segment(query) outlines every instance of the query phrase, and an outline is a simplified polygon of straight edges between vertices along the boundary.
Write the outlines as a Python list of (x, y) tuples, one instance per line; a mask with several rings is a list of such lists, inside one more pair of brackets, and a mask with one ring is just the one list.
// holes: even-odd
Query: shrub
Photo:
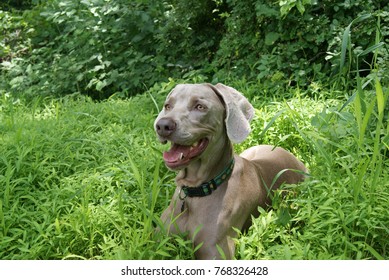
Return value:
[[(32, 95), (62, 95), (78, 92), (98, 98), (105, 98), (117, 93), (127, 96), (143, 92), (153, 85), (171, 78), (181, 78), (193, 71), (205, 75), (208, 80), (214, 82), (240, 79), (244, 78), (249, 81), (260, 81), (263, 86), (274, 93), (280, 88), (296, 85), (306, 87), (315, 82), (336, 87), (347, 85), (348, 76), (354, 77), (356, 61), (353, 57), (359, 56), (359, 69), (362, 75), (368, 75), (374, 64), (379, 63), (382, 75), (388, 72), (388, 50), (386, 46), (389, 32), (389, 6), (382, 1), (300, 1), (290, 0), (276, 1), (250, 0), (199, 0), (132, 1), (128, 0), (108, 1), (101, 0), (67, 1), (51, 0), (47, 1), (32, 1), (33, 9), (24, 11), (22, 18), (20, 12), (2, 12), (1, 20), (5, 23), (1, 28), (4, 38), (0, 43), (3, 62), (0, 69), (2, 76), (0, 80), (2, 87), (15, 94), (26, 93)], [(379, 29), (380, 44), (378, 60), (374, 62), (372, 52), (365, 52), (377, 44), (377, 25)], [(352, 49), (353, 53), (345, 56), (344, 48)], [(345, 35), (353, 36), (347, 45)], [(11, 51), (13, 45), (18, 45), (15, 51)]]
[[(256, 1), (248, 0), (240, 1), (228, 0), (230, 11), (226, 21), (227, 28), (213, 65), (223, 69), (218, 76), (225, 75), (237, 77), (245, 76), (249, 80), (263, 79), (273, 86), (280, 84), (298, 84), (303, 86), (317, 80), (329, 82), (331, 74), (339, 70), (339, 62), (343, 31), (358, 15), (370, 13), (373, 17), (352, 27), (355, 49), (365, 49), (375, 43), (375, 34), (377, 18), (381, 18), (382, 34), (387, 35), (387, 20), (388, 6), (382, 1), (322, 1), (296, 1), (292, 0), (280, 1)], [(366, 63), (371, 63), (367, 57)], [(327, 56), (328, 51), (331, 55)]]
[(27, 23), (20, 14), (16, 13), (12, 15), (8, 12), (0, 10), (0, 58), (0, 62), (9, 61), (15, 58), (17, 58), (25, 54), (30, 50), (31, 44), (29, 39), (25, 35), (28, 24)]
[(29, 25), (29, 35), (32, 41), (32, 50), (29, 56), (10, 61), (7, 69), (3, 69), (11, 80), (11, 87), (14, 92), (24, 91), (30, 94), (48, 94), (61, 95), (76, 92), (81, 92), (97, 98), (105, 98), (117, 92), (122, 92), (132, 95), (142, 91), (159, 80), (159, 75), (155, 71), (160, 63), (155, 55), (154, 33), (158, 26), (158, 19), (163, 12), (163, 6), (157, 1), (134, 1), (120, 0), (113, 3), (105, 1), (62, 1), (52, 0), (39, 5), (24, 15)]

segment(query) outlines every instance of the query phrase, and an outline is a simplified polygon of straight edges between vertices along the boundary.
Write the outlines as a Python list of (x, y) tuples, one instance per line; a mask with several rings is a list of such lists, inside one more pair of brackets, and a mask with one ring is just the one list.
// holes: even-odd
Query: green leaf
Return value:
[(193, 252), (196, 252), (203, 246), (204, 242), (199, 243), (194, 249)]
[(98, 81), (96, 85), (96, 90), (101, 91), (107, 84), (108, 83), (104, 80), (102, 81)]
[(216, 247), (221, 257), (221, 259), (225, 260), (227, 259), (224, 251), (217, 243), (216, 246)]
[(340, 68), (339, 70), (341, 74), (343, 68), (345, 64), (345, 61), (347, 50), (351, 40), (351, 26), (354, 24), (364, 20), (371, 17), (373, 15), (369, 14), (364, 14), (355, 19), (348, 25), (343, 34), (342, 38), (341, 55), (340, 64)]
[(380, 82), (377, 76), (375, 80), (375, 85), (377, 100), (378, 112), (381, 119), (381, 116), (383, 116), (384, 109), (385, 105), (385, 100), (382, 87)]
[(280, 35), (280, 34), (275, 32), (271, 32), (267, 34), (265, 38), (265, 44), (268, 45), (272, 45), (279, 39)]
[(171, 257), (171, 255), (167, 252), (160, 250), (159, 250), (155, 253), (164, 257), (172, 258)]
[(305, 8), (302, 2), (301, 1), (297, 1), (296, 6), (301, 15), (304, 14), (305, 10)]
[(286, 111), (286, 109), (284, 109), (280, 111), (276, 114), (274, 116), (267, 125), (258, 137), (260, 138), (263, 137), (267, 130), (271, 127), (278, 117)]
[(374, 248), (367, 244), (364, 244), (367, 250), (378, 260), (384, 260), (385, 258), (380, 255)]
[(379, 42), (381, 43), (376, 44), (372, 46), (371, 46), (364, 51), (357, 55), (359, 56), (357, 57), (362, 56), (363, 56), (369, 53), (374, 51), (375, 50), (380, 48), (386, 44), (383, 42)]
[(349, 43), (350, 37), (350, 31), (352, 23), (345, 29), (345, 30), (342, 37), (342, 39), (341, 54), (339, 70), (340, 72), (341, 73), (345, 63), (345, 59), (347, 51), (347, 47)]

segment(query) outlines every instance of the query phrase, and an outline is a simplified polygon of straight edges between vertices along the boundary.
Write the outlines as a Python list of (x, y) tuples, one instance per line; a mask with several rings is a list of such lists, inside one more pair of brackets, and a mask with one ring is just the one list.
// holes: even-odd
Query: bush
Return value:
[[(331, 74), (338, 71), (339, 62), (343, 31), (352, 21), (360, 15), (369, 13), (375, 16), (368, 20), (357, 24), (352, 28), (354, 48), (365, 49), (374, 44), (377, 18), (381, 17), (381, 34), (388, 36), (387, 18), (388, 6), (384, 5), (384, 1), (324, 1), (297, 1), (293, 0), (279, 1), (257, 1), (247, 0), (241, 1), (229, 0), (230, 13), (226, 21), (227, 28), (213, 65), (223, 69), (219, 74), (237, 77), (245, 76), (248, 80), (263, 80), (274, 86), (278, 84), (296, 84), (304, 86), (314, 81), (330, 81)], [(366, 63), (371, 63), (368, 58)], [(326, 56), (329, 52), (332, 56)]]
[(0, 8), (5, 10), (14, 8), (17, 9), (27, 9), (31, 8), (32, 4), (35, 4), (39, 2), (41, 0), (3, 0), (1, 4), (0, 2)]
[(163, 6), (157, 1), (131, 1), (121, 0), (114, 3), (103, 1), (62, 1), (52, 0), (37, 6), (30, 12), (23, 14), (29, 25), (29, 35), (32, 41), (32, 49), (29, 56), (10, 61), (7, 68), (2, 70), (11, 78), (11, 86), (14, 92), (23, 91), (33, 95), (38, 94), (62, 95), (77, 92), (81, 92), (97, 98), (105, 98), (117, 92), (122, 92), (132, 95), (143, 91), (149, 86), (154, 84), (161, 76), (155, 72), (161, 63), (155, 55), (154, 36), (158, 27), (158, 20), (163, 12)]
[[(78, 92), (102, 99), (117, 94), (128, 96), (143, 92), (156, 83), (164, 81), (171, 77), (179, 78), (192, 72), (204, 74), (209, 81), (217, 82), (244, 78), (249, 81), (260, 81), (265, 88), (274, 91), (292, 85), (306, 87), (314, 82), (336, 86), (345, 86), (345, 77), (356, 74), (349, 69), (355, 69), (356, 62), (353, 58), (360, 55), (359, 68), (364, 75), (368, 75), (373, 65), (378, 63), (384, 77), (388, 67), (388, 51), (386, 45), (389, 32), (388, 7), (383, 1), (359, 0), (348, 2), (337, 0), (324, 2), (287, 0), (281, 1), (245, 0), (199, 0), (132, 1), (128, 0), (108, 1), (101, 0), (67, 1), (52, 0), (48, 1), (32, 1), (33, 9), (22, 12), (2, 12), (0, 20), (5, 23), (0, 30), (3, 35), (0, 47), (3, 62), (0, 69), (2, 76), (0, 80), (2, 87), (15, 94), (26, 93), (32, 95), (62, 95)], [(374, 62), (372, 52), (365, 51), (379, 43), (379, 59)], [(345, 48), (354, 50), (346, 57)], [(352, 37), (352, 41), (347, 41), (345, 34)], [(14, 45), (18, 46), (15, 51), (11, 51)]]
[(0, 10), (0, 27), (1, 25), (0, 34), (0, 62), (10, 61), (24, 55), (30, 50), (31, 44), (29, 39), (25, 35), (28, 24), (22, 17), (20, 14), (16, 14), (12, 15), (10, 13), (6, 12)]
[[(386, 237), (388, 233), (389, 211), (386, 206), (389, 202), (388, 182), (389, 176), (386, 171), (389, 166), (388, 156), (389, 139), (388, 135), (387, 104), (388, 99), (383, 94), (388, 91), (382, 88), (377, 75), (372, 83), (374, 91), (358, 89), (355, 99), (351, 98), (343, 104), (337, 100), (327, 101), (296, 98), (282, 104), (273, 102), (257, 112), (259, 119), (255, 119), (253, 124), (254, 128), (249, 139), (249, 146), (263, 139), (268, 143), (275, 144), (291, 149), (303, 158), (303, 162), (307, 164), (311, 174), (305, 182), (296, 186), (285, 185), (276, 194), (270, 212), (261, 211), (261, 216), (253, 221), (253, 226), (237, 240), (237, 258), (250, 259), (388, 259), (389, 246)], [(370, 79), (368, 77), (357, 83), (364, 83)], [(323, 91), (323, 95), (334, 95)], [(362, 110), (360, 104), (364, 104)]]
[(227, 9), (227, 5), (222, 1), (205, 1), (187, 0), (183, 1), (175, 0), (171, 0), (167, 6), (167, 15), (163, 24), (157, 35), (158, 41), (158, 53), (164, 56), (169, 67), (174, 68), (184, 73), (195, 69), (199, 69), (212, 75), (213, 69), (207, 69), (207, 66), (212, 62), (219, 47), (219, 44), (224, 35), (226, 30), (224, 22), (226, 15), (222, 13)]

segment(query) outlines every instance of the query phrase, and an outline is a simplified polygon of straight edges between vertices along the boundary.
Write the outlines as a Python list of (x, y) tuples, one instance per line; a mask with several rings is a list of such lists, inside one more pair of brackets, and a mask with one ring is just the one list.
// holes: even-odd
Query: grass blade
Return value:
[(340, 75), (342, 72), (342, 70), (345, 64), (345, 60), (347, 51), (347, 47), (349, 43), (350, 37), (350, 31), (352, 23), (350, 23), (345, 30), (342, 37), (341, 55), (340, 61), (339, 70)]
[(378, 260), (385, 260), (385, 258), (380, 255), (374, 248), (367, 244), (364, 244), (367, 250)]
[(376, 91), (377, 103), (379, 116), (380, 120), (383, 116), (383, 114), (385, 106), (385, 100), (382, 87), (380, 82), (378, 78), (379, 77), (376, 77), (375, 82), (375, 87)]
[(278, 112), (278, 113), (273, 116), (273, 117), (261, 133), (258, 137), (260, 138), (264, 137), (263, 136), (267, 131), (273, 124), (279, 116), (285, 112), (287, 110), (285, 109)]
[(351, 59), (351, 29), (352, 25), (359, 22), (369, 18), (373, 15), (369, 14), (365, 14), (358, 17), (351, 22), (346, 28), (342, 36), (342, 40), (341, 51), (339, 67), (339, 77), (343, 76), (342, 75), (342, 71), (346, 63), (346, 58), (347, 50), (349, 51), (350, 61)]
[(367, 54), (376, 50), (385, 45), (385, 43), (383, 42), (379, 42), (381, 43), (376, 44), (372, 46), (371, 46), (361, 53), (357, 55), (359, 56), (357, 57), (363, 56)]

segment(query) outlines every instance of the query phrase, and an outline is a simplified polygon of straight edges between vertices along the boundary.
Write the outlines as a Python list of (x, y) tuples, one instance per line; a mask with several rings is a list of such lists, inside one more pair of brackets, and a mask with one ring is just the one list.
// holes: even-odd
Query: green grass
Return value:
[[(152, 88), (148, 93), (127, 100), (113, 99), (97, 103), (81, 96), (70, 96), (60, 99), (36, 99), (25, 101), (1, 94), (0, 111), (0, 259), (193, 259), (193, 245), (179, 236), (167, 237), (162, 232), (156, 233), (153, 226), (160, 224), (159, 216), (168, 203), (174, 188), (174, 173), (167, 170), (162, 162), (161, 151), (165, 148), (158, 143), (152, 129), (157, 110), (174, 81)], [(298, 187), (285, 186), (282, 191), (288, 194), (283, 200), (277, 193), (271, 211), (262, 213), (247, 233), (241, 234), (237, 240), (237, 259), (389, 259), (389, 245), (387, 239), (389, 232), (388, 112), (385, 108), (387, 92), (376, 83), (372, 90), (360, 92), (358, 98), (342, 108), (348, 98), (329, 99), (334, 93), (320, 91), (314, 94), (297, 91), (283, 93), (276, 98), (260, 97), (260, 85), (237, 83), (236, 87), (249, 96), (257, 110), (250, 137), (242, 144), (235, 147), (238, 152), (249, 146), (261, 143), (279, 145), (293, 152), (309, 166), (311, 177)], [(364, 105), (365, 111), (358, 109), (357, 102)]]
[(152, 127), (155, 111), (150, 97), (143, 96), (126, 101), (114, 100), (98, 103), (79, 97), (69, 97), (59, 100), (34, 100), (28, 104), (4, 96), (1, 103), (0, 164), (0, 259), (102, 259), (121, 258), (142, 259), (180, 256), (185, 253), (174, 252), (174, 239), (166, 238), (162, 243), (152, 239), (154, 231), (152, 224), (154, 210), (157, 214), (166, 206), (168, 194), (172, 188), (172, 174), (161, 167), (160, 148), (154, 138)]
[[(386, 239), (389, 233), (389, 211), (387, 207), (389, 200), (389, 162), (388, 158), (389, 138), (388, 110), (384, 110), (386, 102), (379, 80), (375, 78), (373, 90), (369, 91), (358, 88), (356, 100), (344, 108), (345, 101), (337, 100), (326, 100), (294, 99), (282, 104), (271, 104), (266, 107), (278, 119), (271, 119), (275, 124), (265, 132), (265, 141), (286, 147), (298, 154), (308, 165), (311, 175), (307, 181), (297, 187), (286, 186), (281, 192), (288, 193), (287, 198), (282, 200), (279, 195), (273, 203), (273, 209), (267, 213), (263, 212), (246, 235), (238, 239), (238, 258), (251, 259), (389, 259), (389, 243)], [(364, 104), (364, 110), (357, 104)], [(364, 122), (358, 122), (359, 117)]]

